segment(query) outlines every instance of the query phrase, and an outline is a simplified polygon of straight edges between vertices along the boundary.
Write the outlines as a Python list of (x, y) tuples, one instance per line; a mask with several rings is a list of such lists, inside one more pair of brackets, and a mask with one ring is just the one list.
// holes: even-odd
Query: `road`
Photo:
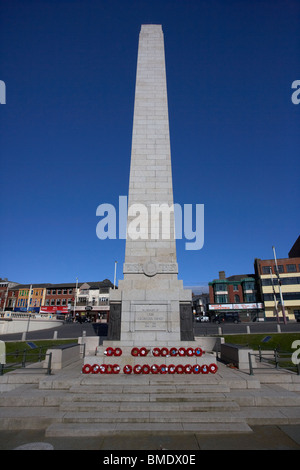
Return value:
[[(89, 336), (101, 336), (105, 337), (107, 334), (107, 324), (91, 323), (63, 323), (61, 326), (53, 328), (28, 332), (25, 339), (30, 341), (34, 340), (53, 339), (54, 335), (59, 339), (69, 339), (76, 338), (80, 337), (84, 335)], [(22, 339), (22, 333), (17, 333), (11, 334), (0, 335), (0, 340), (5, 341), (16, 341)]]
[[(84, 335), (89, 336), (99, 336), (102, 338), (106, 338), (107, 324), (91, 323), (85, 323), (81, 324), (77, 323), (64, 323), (59, 327), (43, 330), (28, 332), (26, 336), (27, 341), (47, 339), (52, 339), (56, 335), (58, 339), (68, 339), (77, 338)], [(216, 335), (220, 334), (219, 329), (221, 327), (221, 334), (240, 334), (247, 333), (247, 326), (249, 327), (251, 333), (263, 333), (268, 334), (277, 332), (277, 322), (243, 323), (236, 324), (230, 323), (220, 325), (213, 323), (202, 323), (194, 322), (194, 328), (195, 336), (199, 336)], [(280, 323), (280, 328), (281, 332), (299, 332), (300, 337), (300, 323), (291, 323), (286, 324)], [(22, 333), (16, 334), (0, 335), (0, 340), (5, 341), (16, 341), (22, 339)]]

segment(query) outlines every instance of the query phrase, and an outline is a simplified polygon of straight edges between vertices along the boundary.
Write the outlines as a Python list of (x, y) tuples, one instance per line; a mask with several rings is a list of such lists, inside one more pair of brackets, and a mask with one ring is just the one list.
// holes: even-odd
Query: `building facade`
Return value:
[(41, 309), (41, 313), (66, 314), (71, 311), (72, 307), (74, 303), (76, 288), (76, 283), (65, 283), (63, 284), (54, 284), (48, 285), (46, 290), (45, 301)]
[(263, 316), (263, 306), (260, 300), (256, 279), (254, 274), (234, 275), (226, 278), (224, 271), (219, 271), (219, 279), (216, 279), (209, 283), (209, 292), (210, 300), (209, 307), (209, 317), (213, 320), (216, 315), (222, 313), (238, 313), (241, 321), (252, 321), (261, 319)]
[(11, 281), (10, 281), (6, 278), (2, 279), (1, 277), (0, 280), (0, 311), (5, 311), (3, 310), (7, 309), (9, 298), (9, 292), (11, 288), (18, 285), (18, 283)]
[(300, 257), (294, 257), (290, 258), (285, 258), (277, 259), (277, 267), (274, 259), (262, 260), (256, 258), (254, 263), (256, 275), (259, 280), (260, 295), (264, 303), (265, 315), (265, 320), (274, 320), (283, 321), (285, 316), (287, 321), (300, 321)]
[(20, 311), (21, 312), (28, 311), (35, 312), (39, 312), (41, 307), (45, 302), (46, 292), (48, 284), (21, 284), (14, 287), (9, 290), (10, 294), (9, 300), (15, 299), (15, 303), (11, 302), (8, 306), (8, 310)]
[(95, 321), (99, 319), (107, 319), (109, 314), (110, 307), (109, 306), (109, 294), (110, 288), (114, 287), (112, 283), (107, 279), (103, 281), (99, 282), (88, 282), (80, 284), (77, 289), (76, 294), (76, 302), (74, 306), (73, 313), (75, 312), (75, 316), (78, 317), (88, 316), (91, 320)]
[(107, 318), (109, 313), (109, 290), (115, 286), (107, 279), (97, 282), (82, 283), (46, 284), (24, 284), (10, 283), (7, 279), (1, 280), (0, 285), (0, 308), (2, 312), (6, 311), (21, 312), (33, 312), (43, 314), (69, 314), (74, 317), (89, 317), (95, 321), (101, 318)]
[(193, 295), (192, 299), (192, 303), (193, 313), (195, 317), (200, 317), (207, 316), (209, 313), (208, 309), (209, 301), (209, 294), (207, 293), (201, 293), (203, 294)]

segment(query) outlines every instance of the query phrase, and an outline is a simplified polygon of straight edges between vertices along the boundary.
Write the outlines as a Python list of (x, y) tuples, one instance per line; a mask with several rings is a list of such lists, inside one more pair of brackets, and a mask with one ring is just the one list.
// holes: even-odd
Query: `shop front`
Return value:
[(246, 322), (259, 321), (264, 319), (263, 303), (238, 303), (232, 304), (226, 303), (220, 304), (210, 304), (209, 307), (210, 316), (212, 320), (221, 313), (227, 313), (238, 314), (239, 318), (241, 322)]

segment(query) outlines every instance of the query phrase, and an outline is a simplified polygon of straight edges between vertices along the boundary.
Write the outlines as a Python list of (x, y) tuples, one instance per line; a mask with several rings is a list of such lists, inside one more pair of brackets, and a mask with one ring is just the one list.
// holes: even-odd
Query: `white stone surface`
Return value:
[[(153, 343), (161, 341), (180, 341), (180, 301), (191, 301), (191, 292), (183, 289), (182, 282), (177, 279), (178, 269), (176, 257), (176, 245), (174, 229), (174, 214), (169, 125), (165, 60), (164, 39), (161, 25), (142, 25), (139, 38), (133, 126), (128, 204), (127, 234), (124, 269), (124, 280), (119, 281), (118, 290), (112, 291), (109, 299), (122, 302), (121, 341), (146, 342)], [(145, 208), (143, 211), (137, 211), (137, 207), (143, 204)]]

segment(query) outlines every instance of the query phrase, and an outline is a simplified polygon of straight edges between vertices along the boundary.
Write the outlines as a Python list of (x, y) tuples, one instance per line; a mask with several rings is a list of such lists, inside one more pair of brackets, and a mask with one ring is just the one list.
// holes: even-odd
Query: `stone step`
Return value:
[(236, 422), (243, 422), (244, 420), (243, 416), (236, 415), (235, 416), (231, 409), (230, 412), (217, 410), (219, 412), (211, 411), (187, 412), (149, 411), (151, 412), (143, 411), (123, 412), (119, 411), (113, 412), (100, 411), (82, 412), (66, 412), (61, 420), (64, 422), (71, 422), (75, 424), (80, 423), (119, 423), (123, 422), (132, 423), (179, 423), (183, 422), (190, 423), (194, 423), (198, 422), (203, 423), (221, 422), (225, 423)]
[(241, 406), (252, 406), (256, 407), (267, 406), (273, 407), (274, 406), (279, 407), (283, 406), (288, 407), (300, 407), (300, 394), (293, 392), (285, 390), (279, 386), (274, 385), (270, 388), (265, 386), (258, 390), (240, 390), (238, 391), (234, 390), (229, 393), (225, 393), (226, 396), (229, 397)]
[(48, 407), (57, 406), (66, 401), (66, 395), (65, 391), (55, 390), (40, 390), (37, 388), (28, 388), (23, 386), (6, 393), (1, 394), (0, 405), (0, 417), (1, 415), (1, 409), (6, 406), (23, 407)]
[(239, 410), (239, 405), (231, 400), (225, 401), (210, 401), (177, 403), (171, 402), (167, 402), (163, 403), (154, 401), (146, 402), (127, 402), (103, 403), (88, 401), (83, 401), (79, 402), (73, 401), (62, 403), (60, 407), (60, 411), (72, 411), (80, 413), (83, 412), (110, 412), (113, 414), (120, 412), (128, 412), (129, 414), (135, 412), (157, 412), (155, 411), (164, 412), (170, 411), (178, 413), (182, 412), (219, 411)]
[(0, 430), (35, 429), (45, 430), (51, 423), (61, 422), (65, 413), (60, 411), (57, 407), (46, 407), (42, 406), (30, 407), (3, 407), (0, 411)]
[(249, 407), (241, 407), (238, 413), (240, 417), (244, 418), (247, 423), (251, 426), (258, 425), (277, 425), (300, 424), (300, 407), (283, 406), (279, 407), (268, 406), (268, 407), (263, 406), (259, 406), (255, 407), (251, 406)]
[(204, 393), (191, 394), (181, 393), (176, 394), (168, 393), (158, 393), (160, 394), (152, 393), (153, 394), (145, 393), (119, 393), (101, 394), (95, 393), (91, 394), (83, 393), (69, 394), (68, 401), (77, 402), (89, 402), (97, 404), (97, 403), (122, 402), (137, 402), (135, 403), (144, 402), (167, 402), (172, 403), (181, 402), (179, 403), (188, 402), (198, 402), (232, 401), (231, 397), (221, 393), (210, 393), (212, 394)]
[(230, 388), (228, 385), (220, 384), (184, 384), (154, 384), (146, 385), (142, 384), (140, 385), (136, 384), (132, 385), (117, 385), (101, 384), (97, 385), (91, 384), (89, 385), (77, 385), (73, 386), (68, 390), (72, 393), (101, 394), (106, 394), (115, 393), (117, 391), (121, 393), (133, 393), (138, 391), (140, 393), (166, 393), (166, 391), (170, 394), (183, 393), (190, 392), (188, 393), (203, 394), (226, 393), (230, 392)]
[(209, 433), (251, 433), (252, 429), (244, 422), (224, 423), (188, 423), (184, 422), (182, 423), (81, 423), (75, 426), (73, 423), (58, 423), (52, 424), (45, 430), (45, 437), (64, 437), (70, 436), (87, 437), (89, 436), (94, 437), (106, 435), (110, 433), (128, 433), (155, 432), (156, 434), (168, 432), (196, 432), (208, 434)]
[[(220, 383), (220, 376), (218, 373), (214, 374), (143, 374), (133, 374), (128, 375), (124, 374), (93, 374), (81, 374), (80, 385), (127, 385), (132, 386), (139, 385), (146, 385), (150, 386), (161, 385), (191, 385), (214, 385)], [(47, 381), (52, 381), (48, 377)], [(243, 380), (241, 377), (239, 380)]]

